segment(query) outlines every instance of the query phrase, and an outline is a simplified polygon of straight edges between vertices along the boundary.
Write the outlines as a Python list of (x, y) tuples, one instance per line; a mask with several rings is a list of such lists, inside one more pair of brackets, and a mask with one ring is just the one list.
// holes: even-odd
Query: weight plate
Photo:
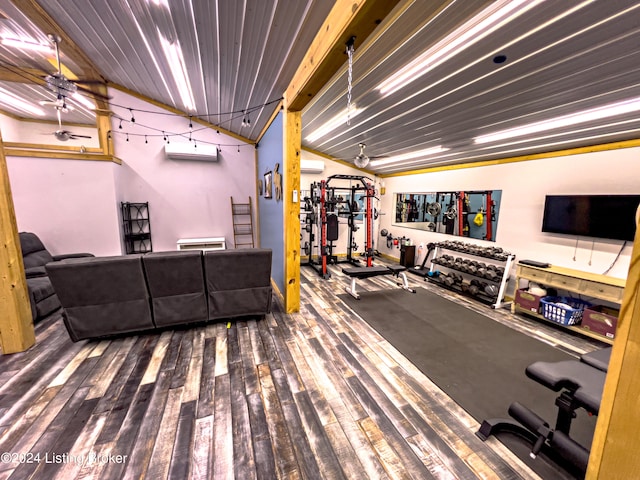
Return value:
[(441, 207), (440, 203), (436, 202), (432, 202), (434, 203), (430, 203), (427, 207), (427, 211), (430, 215), (434, 216), (438, 216), (441, 212)]

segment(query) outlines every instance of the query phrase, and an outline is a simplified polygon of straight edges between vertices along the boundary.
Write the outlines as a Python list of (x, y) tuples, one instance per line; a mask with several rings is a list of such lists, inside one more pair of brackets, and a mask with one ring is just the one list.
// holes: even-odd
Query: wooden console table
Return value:
[[(538, 283), (545, 286), (578, 293), (585, 296), (618, 304), (622, 302), (623, 293), (625, 286), (626, 280), (567, 268), (554, 266), (543, 268), (520, 264), (516, 265), (516, 291), (519, 286), (519, 280), (524, 279)], [(602, 335), (583, 328), (579, 325), (573, 326), (560, 326), (612, 345), (613, 340)], [(546, 319), (541, 315), (518, 307), (515, 302), (511, 304), (513, 313), (524, 313), (554, 324), (559, 325)]]

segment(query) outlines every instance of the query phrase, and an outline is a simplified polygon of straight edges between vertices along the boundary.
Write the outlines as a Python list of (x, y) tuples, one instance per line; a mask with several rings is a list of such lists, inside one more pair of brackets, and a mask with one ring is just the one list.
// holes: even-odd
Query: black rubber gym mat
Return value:
[[(555, 425), (557, 410), (554, 402), (558, 394), (526, 377), (524, 368), (536, 361), (559, 361), (577, 359), (549, 345), (521, 333), (469, 309), (418, 287), (416, 295), (400, 290), (362, 292), (360, 301), (346, 294), (338, 296), (480, 423), (485, 419), (499, 417), (508, 418), (508, 407), (514, 401), (519, 401), (534, 411), (551, 425)], [(597, 420), (580, 409), (571, 429), (571, 437), (589, 449)]]

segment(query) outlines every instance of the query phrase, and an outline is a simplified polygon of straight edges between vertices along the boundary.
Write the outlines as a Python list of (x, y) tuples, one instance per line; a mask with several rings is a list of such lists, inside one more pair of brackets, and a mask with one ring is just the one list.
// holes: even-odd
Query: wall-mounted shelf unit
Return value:
[[(617, 304), (621, 304), (626, 281), (622, 279), (555, 266), (544, 268), (520, 264), (516, 265), (516, 291), (520, 284), (520, 280), (528, 280), (545, 286), (576, 293), (584, 296)], [(584, 328), (579, 325), (569, 326), (560, 325), (547, 319), (542, 315), (520, 307), (514, 302), (512, 306), (512, 313), (523, 313), (542, 320), (609, 344), (613, 344), (613, 339)]]
[(137, 203), (121, 202), (121, 208), (125, 249), (126, 254), (141, 253), (152, 252), (152, 247), (151, 234), (148, 202), (142, 203)]

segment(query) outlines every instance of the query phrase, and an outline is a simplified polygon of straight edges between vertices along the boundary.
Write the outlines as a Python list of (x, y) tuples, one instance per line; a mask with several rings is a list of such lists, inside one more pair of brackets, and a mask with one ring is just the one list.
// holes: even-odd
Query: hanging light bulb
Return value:
[(146, 136), (145, 134), (145, 144), (148, 144), (147, 134)]
[(122, 125), (122, 121), (124, 120), (120, 119), (119, 127), (117, 128), (121, 129), (123, 128)]
[(135, 123), (135, 119), (134, 116), (133, 111), (130, 107), (129, 110), (131, 114), (131, 120), (130, 118), (131, 123)]

